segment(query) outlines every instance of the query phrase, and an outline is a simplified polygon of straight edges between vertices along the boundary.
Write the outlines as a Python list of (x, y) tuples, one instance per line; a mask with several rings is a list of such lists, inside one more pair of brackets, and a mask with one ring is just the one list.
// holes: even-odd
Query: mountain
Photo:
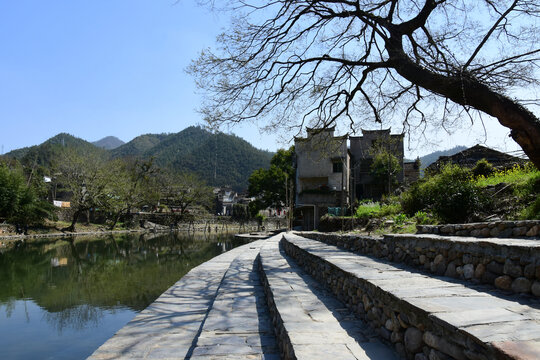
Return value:
[(421, 169), (423, 170), (424, 169), (432, 163), (436, 161), (440, 156), (450, 156), (467, 149), (467, 148), (468, 147), (459, 145), (447, 150), (437, 151), (420, 157), (421, 165)]
[(128, 142), (116, 148), (111, 151), (111, 155), (115, 158), (128, 157), (137, 157), (142, 156), (148, 151), (170, 135), (168, 134), (145, 134), (139, 136)]
[(61, 133), (38, 145), (14, 150), (6, 154), (7, 157), (16, 158), (24, 165), (31, 166), (37, 165), (49, 168), (55, 158), (57, 158), (60, 153), (63, 149), (69, 149), (86, 156), (106, 156), (107, 152), (89, 142), (66, 133)]
[(126, 143), (114, 136), (108, 136), (106, 137), (91, 143), (96, 146), (107, 150), (111, 150), (116, 148)]
[(218, 186), (224, 186), (228, 185), (239, 191), (247, 188), (249, 177), (254, 170), (268, 167), (273, 153), (257, 149), (246, 141), (239, 137), (218, 132), (212, 133), (199, 127), (189, 127), (178, 133), (155, 135), (149, 134), (141, 136), (112, 151), (113, 157), (127, 157), (132, 156), (146, 158), (153, 157), (156, 164), (161, 167), (179, 171), (194, 172), (203, 178), (209, 185)]
[(52, 163), (59, 155), (62, 149), (70, 149), (87, 157), (96, 156), (111, 158), (128, 158), (132, 157), (147, 159), (154, 158), (156, 165), (165, 170), (196, 173), (208, 184), (214, 186), (230, 186), (237, 191), (245, 190), (248, 185), (248, 178), (254, 170), (268, 167), (273, 153), (257, 149), (240, 137), (219, 132), (212, 133), (199, 127), (190, 127), (178, 133), (168, 134), (147, 134), (139, 136), (130, 141), (111, 150), (106, 150), (98, 146), (103, 145), (102, 140), (92, 143), (65, 133), (61, 133), (39, 145), (10, 151), (6, 156), (20, 160), (23, 165), (33, 168), (36, 164), (45, 168), (50, 168)]

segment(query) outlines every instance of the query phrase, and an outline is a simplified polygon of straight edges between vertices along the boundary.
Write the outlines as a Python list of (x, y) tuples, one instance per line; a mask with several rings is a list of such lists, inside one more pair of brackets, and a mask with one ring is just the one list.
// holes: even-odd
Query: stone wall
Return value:
[(264, 291), (266, 300), (274, 330), (274, 331), (280, 351), (282, 360), (295, 360), (293, 344), (289, 336), (275, 303), (272, 293), (271, 288), (261, 263), (259, 254), (257, 261), (257, 265)]
[(540, 236), (540, 220), (526, 220), (524, 221), (504, 221), (477, 223), (461, 224), (435, 225), (418, 225), (417, 228), (419, 234), (435, 234), (457, 236), (468, 236), (485, 238), (489, 237), (508, 238), (518, 238), (520, 237), (531, 238)]
[(498, 358), (505, 359), (504, 354), (496, 354), (496, 350), (478, 343), (464, 333), (452, 330), (447, 327), (436, 322), (430, 318), (428, 313), (406, 302), (368, 282), (353, 275), (313, 255), (283, 239), (282, 245), (286, 253), (290, 256), (312, 276), (331, 290), (337, 298), (342, 301), (363, 320), (371, 326), (382, 338), (391, 343), (399, 354), (408, 359), (420, 360), (437, 359), (473, 359), (484, 360)]
[(534, 240), (520, 240), (516, 239), (500, 241), (502, 239), (485, 240), (481, 241), (469, 238), (455, 238), (435, 237), (427, 235), (387, 235), (383, 238), (379, 238), (366, 236), (313, 233), (307, 232), (300, 235), (364, 255), (369, 255), (414, 266), (432, 273), (478, 283), (491, 284), (502, 290), (515, 293), (527, 293), (540, 297), (540, 243)]

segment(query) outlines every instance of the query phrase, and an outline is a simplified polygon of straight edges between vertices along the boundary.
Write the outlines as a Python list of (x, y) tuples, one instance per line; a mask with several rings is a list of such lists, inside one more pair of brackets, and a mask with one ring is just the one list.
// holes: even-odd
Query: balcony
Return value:
[[(298, 195), (298, 201), (297, 205), (310, 204), (322, 206), (341, 206), (341, 196), (342, 192), (333, 190), (327, 190), (315, 189), (313, 190), (305, 190)], [(344, 204), (347, 204), (347, 196), (345, 192), (344, 197)]]

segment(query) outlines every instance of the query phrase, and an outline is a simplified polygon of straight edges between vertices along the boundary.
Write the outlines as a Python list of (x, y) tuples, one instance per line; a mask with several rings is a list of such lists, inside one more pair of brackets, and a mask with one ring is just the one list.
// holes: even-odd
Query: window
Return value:
[(339, 173), (343, 172), (343, 163), (341, 162), (333, 162), (333, 172), (335, 173)]

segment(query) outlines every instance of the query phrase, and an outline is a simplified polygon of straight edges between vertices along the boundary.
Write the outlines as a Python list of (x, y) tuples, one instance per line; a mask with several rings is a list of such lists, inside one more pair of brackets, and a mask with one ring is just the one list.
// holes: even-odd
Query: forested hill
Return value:
[(6, 154), (7, 157), (16, 158), (25, 165), (31, 167), (37, 165), (50, 169), (54, 159), (59, 157), (63, 149), (69, 149), (85, 157), (98, 156), (104, 159), (111, 158), (138, 158), (147, 159), (154, 157), (156, 165), (166, 170), (197, 173), (208, 185), (221, 186), (232, 186), (236, 191), (246, 190), (248, 183), (248, 178), (254, 170), (268, 167), (273, 153), (257, 149), (246, 141), (239, 137), (218, 132), (214, 134), (199, 127), (189, 127), (178, 133), (170, 134), (147, 134), (139, 136), (129, 142), (111, 150), (106, 150), (84, 140), (65, 133), (58, 134), (39, 145), (14, 150)]
[(124, 144), (125, 142), (121, 140), (114, 136), (108, 136), (106, 137), (101, 139), (97, 141), (91, 142), (96, 146), (105, 149), (110, 150), (114, 149)]
[[(124, 157), (131, 156), (147, 158), (154, 157), (156, 164), (163, 168), (170, 168), (174, 170), (193, 172), (199, 175), (210, 185), (219, 186), (229, 185), (238, 190), (247, 189), (247, 181), (251, 173), (256, 169), (268, 167), (273, 153), (257, 149), (246, 141), (239, 137), (218, 132), (214, 134), (199, 127), (189, 127), (178, 133), (166, 135), (144, 135), (133, 140), (140, 144), (141, 140), (145, 140), (145, 145), (150, 147), (143, 151), (141, 146), (128, 143), (114, 150), (112, 154), (116, 157)], [(150, 141), (156, 141), (153, 147), (149, 145)], [(133, 152), (127, 150), (131, 148)]]
[(111, 153), (114, 158), (129, 157), (138, 157), (142, 156), (151, 149), (169, 136), (169, 134), (145, 134), (139, 136), (128, 142), (112, 150)]
[(49, 169), (54, 160), (58, 158), (63, 149), (69, 149), (81, 155), (88, 156), (96, 156), (107, 157), (107, 151), (96, 146), (89, 142), (66, 133), (61, 133), (38, 145), (14, 150), (6, 154), (6, 156), (18, 159), (23, 165), (33, 166), (38, 165)]

